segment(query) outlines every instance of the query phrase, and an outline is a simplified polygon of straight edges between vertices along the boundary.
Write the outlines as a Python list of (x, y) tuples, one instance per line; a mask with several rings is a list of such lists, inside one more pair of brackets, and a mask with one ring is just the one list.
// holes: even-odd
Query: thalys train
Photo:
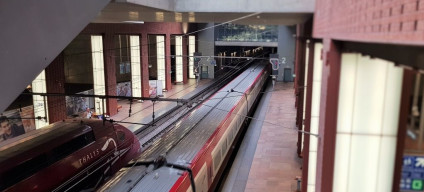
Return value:
[(159, 191), (200, 192), (213, 191), (216, 187), (220, 177), (241, 132), (245, 119), (258, 97), (269, 75), (269, 68), (266, 64), (258, 62), (250, 67), (208, 99), (172, 125), (170, 129), (147, 147), (143, 147), (142, 154), (132, 161), (124, 168), (120, 170), (98, 190), (103, 191), (131, 191), (154, 192)]
[(140, 144), (134, 134), (123, 126), (99, 120), (68, 120), (52, 124), (44, 128), (33, 131), (23, 135), (4, 141), (0, 145), (0, 191), (14, 191), (18, 192), (31, 191), (72, 191), (93, 190), (106, 178), (112, 175), (132, 159), (140, 154)]

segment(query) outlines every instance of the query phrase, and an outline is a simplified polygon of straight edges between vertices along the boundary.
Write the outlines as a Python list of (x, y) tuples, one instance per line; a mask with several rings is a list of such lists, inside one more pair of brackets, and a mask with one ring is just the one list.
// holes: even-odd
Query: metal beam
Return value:
[(184, 103), (184, 104), (189, 102), (189, 100), (185, 99), (173, 99), (169, 98), (151, 97), (138, 97), (118, 96), (103, 95), (79, 94), (74, 94), (54, 93), (36, 93), (32, 92), (34, 93), (23, 93), (21, 94), (27, 95), (31, 95), (50, 96), (61, 96), (80, 97), (88, 97), (106, 99), (110, 98), (113, 99), (124, 99), (143, 100), (160, 101), (177, 102)]

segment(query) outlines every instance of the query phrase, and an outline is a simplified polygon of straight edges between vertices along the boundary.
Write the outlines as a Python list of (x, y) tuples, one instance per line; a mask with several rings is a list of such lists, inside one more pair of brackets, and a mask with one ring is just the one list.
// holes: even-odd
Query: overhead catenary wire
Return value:
[[(214, 109), (230, 113), (236, 115), (240, 116), (254, 120), (260, 121), (265, 123), (279, 127), (286, 129), (292, 130), (306, 134), (314, 136), (319, 138), (320, 137), (319, 134), (315, 134), (310, 132), (305, 132), (307, 131), (300, 130), (293, 128), (285, 127), (278, 124), (267, 121), (266, 120), (257, 118), (242, 114), (237, 113), (216, 107)], [(211, 107), (211, 108), (214, 107), (203, 103), (200, 104), (204, 106)]]

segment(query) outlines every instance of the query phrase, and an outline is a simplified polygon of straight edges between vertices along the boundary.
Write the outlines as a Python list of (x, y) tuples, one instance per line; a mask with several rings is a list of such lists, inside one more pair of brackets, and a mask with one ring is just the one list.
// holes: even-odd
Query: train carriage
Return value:
[(269, 75), (269, 69), (265, 64), (257, 63), (249, 68), (215, 94), (173, 125), (172, 129), (153, 142), (135, 161), (127, 167), (120, 170), (113, 179), (106, 183), (99, 191), (208, 191), (214, 190), (240, 132), (245, 119), (258, 96)]
[(138, 141), (134, 134), (123, 126), (113, 124), (99, 120), (66, 120), (66, 121), (54, 123), (46, 127), (5, 141), (0, 144), (0, 190), (9, 191), (73, 191), (96, 187), (107, 175), (111, 175), (133, 158), (140, 154), (140, 146)]

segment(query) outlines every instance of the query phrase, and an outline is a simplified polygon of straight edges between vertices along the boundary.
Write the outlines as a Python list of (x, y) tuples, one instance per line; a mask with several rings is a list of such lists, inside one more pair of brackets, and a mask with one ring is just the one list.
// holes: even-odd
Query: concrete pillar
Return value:
[(183, 36), (182, 44), (183, 56), (183, 83), (186, 84), (188, 79), (188, 48), (188, 36)]
[[(302, 130), (303, 118), (303, 113), (304, 87), (303, 89), (305, 78), (305, 71), (306, 43), (306, 39), (304, 36), (304, 24), (299, 24), (298, 26), (297, 24), (296, 47), (296, 58), (295, 63), (296, 67), (295, 90), (296, 99), (295, 101), (295, 105), (297, 108), (296, 120), (296, 124), (298, 128), (298, 130)], [(304, 133), (299, 132), (298, 135), (297, 150), (298, 156), (301, 156), (301, 150), (302, 134)]]
[(170, 34), (166, 34), (165, 39), (165, 68), (166, 90), (170, 90), (172, 89), (171, 74), (171, 38)]
[(148, 52), (148, 35), (149, 34), (145, 33), (141, 35), (141, 64), (142, 92), (142, 96), (145, 97), (149, 97), (149, 72), (148, 61), (149, 57)]
[[(46, 83), (47, 93), (60, 93), (64, 94), (65, 90), (64, 86), (65, 84), (64, 61), (64, 55), (62, 51), (45, 70), (46, 79)], [(49, 120), (50, 124), (67, 118), (66, 111), (66, 103), (65, 96), (48, 96), (47, 101)]]
[[(283, 64), (279, 67), (277, 81), (283, 81), (284, 79), (284, 68), (287, 68), (291, 69), (291, 75), (294, 74), (294, 66), (295, 56), (296, 42), (294, 36), (296, 33), (296, 26), (278, 26), (278, 53), (281, 60), (285, 60)], [(293, 81), (291, 76), (290, 78), (292, 82)]]
[[(106, 95), (111, 96), (116, 96), (116, 76), (115, 55), (114, 36), (112, 33), (108, 33), (104, 35), (104, 59), (105, 81), (105, 87)], [(111, 116), (115, 115), (117, 112), (117, 101), (118, 100), (110, 98), (106, 99), (106, 113)]]

